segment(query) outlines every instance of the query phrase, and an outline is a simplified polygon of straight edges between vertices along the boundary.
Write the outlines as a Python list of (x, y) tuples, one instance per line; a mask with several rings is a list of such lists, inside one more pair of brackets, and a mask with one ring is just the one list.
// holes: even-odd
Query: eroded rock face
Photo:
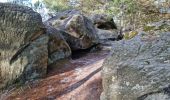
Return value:
[(170, 98), (170, 44), (170, 32), (168, 33), (163, 33), (160, 35), (153, 36), (149, 36), (142, 34), (138, 35), (134, 38), (130, 40), (124, 40), (117, 42), (113, 45), (112, 55), (108, 58), (106, 59), (104, 63), (102, 72), (103, 84), (103, 88), (104, 90), (101, 96), (101, 100), (169, 100)]
[(103, 40), (107, 39), (106, 40), (112, 39), (111, 40), (115, 41), (113, 40), (117, 40), (119, 35), (117, 30), (109, 30), (97, 29), (97, 33), (99, 37), (99, 39)]
[(42, 77), (46, 74), (48, 57), (48, 36), (44, 34), (45, 32), (45, 27), (42, 22), (41, 16), (30, 8), (12, 4), (0, 3), (0, 89), (13, 83), (17, 81), (20, 82), (24, 82), (28, 80), (33, 80), (31, 79)]
[(107, 15), (101, 14), (94, 14), (96, 15), (92, 15), (90, 18), (95, 26), (96, 30), (97, 28), (97, 33), (99, 37), (99, 39), (103, 40), (104, 39), (108, 39), (117, 40), (119, 36), (119, 31), (118, 33), (117, 27), (112, 17), (111, 17)]
[(80, 14), (72, 14), (68, 15), (63, 13), (63, 16), (58, 16), (51, 19), (46, 22), (49, 25), (53, 26), (55, 28), (59, 28), (62, 32), (63, 30), (62, 34), (67, 42), (71, 48), (72, 50), (85, 49), (86, 49), (98, 43), (98, 35), (96, 34), (97, 32), (92, 22), (86, 17)]
[(113, 29), (117, 29), (117, 27), (113, 20), (113, 18), (107, 15), (103, 14), (94, 14), (96, 15), (92, 15), (91, 18), (92, 21), (95, 26), (100, 29), (108, 30)]
[(60, 31), (50, 26), (46, 26), (47, 28), (47, 33), (49, 37), (48, 50), (49, 53), (48, 64), (49, 65), (60, 59), (66, 58), (70, 56), (71, 56), (71, 50), (69, 46), (65, 40), (64, 40), (63, 36), (62, 36)]

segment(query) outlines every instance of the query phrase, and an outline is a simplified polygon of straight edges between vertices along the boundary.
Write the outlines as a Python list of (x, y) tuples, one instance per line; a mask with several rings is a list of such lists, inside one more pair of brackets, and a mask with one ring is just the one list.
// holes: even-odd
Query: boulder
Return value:
[(62, 32), (62, 34), (67, 42), (71, 48), (73, 50), (86, 49), (98, 43), (98, 35), (96, 34), (97, 32), (91, 20), (84, 16), (80, 14), (63, 14), (63, 16), (58, 16), (48, 20), (46, 23), (48, 25), (50, 25), (54, 27), (55, 28), (59, 28)]
[(143, 33), (139, 33), (138, 35), (133, 38), (129, 40), (124, 40), (116, 42), (113, 44), (112, 53), (104, 62), (102, 71), (103, 87), (104, 90), (101, 96), (101, 100), (170, 100), (170, 41), (169, 36), (170, 38), (170, 32), (166, 32), (168, 33), (164, 33), (157, 35), (147, 35)]
[(104, 14), (95, 14), (91, 16), (90, 17), (90, 18), (95, 26), (100, 29), (109, 30), (113, 29), (117, 29), (117, 27), (112, 17), (109, 16)]
[(52, 64), (53, 63), (58, 60), (69, 57), (70, 55), (71, 57), (71, 50), (69, 46), (63, 37), (60, 31), (50, 26), (46, 26), (47, 28), (46, 34), (47, 33), (49, 37), (48, 50), (49, 53), (48, 57), (49, 55), (48, 61), (48, 65)]
[(117, 27), (112, 17), (109, 16), (104, 14), (93, 14), (95, 15), (91, 15), (90, 18), (95, 26), (96, 30), (97, 28), (97, 33), (99, 37), (99, 39), (104, 40), (109, 39), (113, 40), (117, 40), (119, 37), (119, 33), (117, 29)]
[(100, 40), (113, 40), (111, 41), (117, 40), (119, 35), (117, 30), (109, 30), (97, 29), (97, 33), (99, 37)]
[(42, 22), (41, 16), (37, 13), (32, 10), (31, 8), (17, 5), (14, 4), (0, 3), (0, 89), (4, 88), (15, 82), (19, 82), (18, 83), (27, 81), (32, 80), (36, 78), (44, 77), (46, 75), (48, 58), (48, 37), (45, 33), (45, 27)]

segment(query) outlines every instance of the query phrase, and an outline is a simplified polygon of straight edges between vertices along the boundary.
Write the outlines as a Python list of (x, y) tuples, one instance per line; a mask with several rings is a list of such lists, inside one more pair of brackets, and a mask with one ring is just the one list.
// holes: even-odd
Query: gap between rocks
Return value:
[(29, 99), (32, 100), (53, 100), (57, 99), (58, 100), (73, 100), (71, 99), (78, 100), (98, 100), (100, 99), (100, 95), (102, 91), (102, 90), (101, 67), (103, 63), (104, 60), (109, 53), (109, 51), (103, 50), (99, 51), (95, 51), (89, 52), (93, 49), (89, 49), (85, 50), (75, 51), (73, 53), (72, 59), (69, 59), (61, 60), (49, 66), (48, 71), (47, 77), (43, 79), (30, 83), (19, 89), (14, 90), (4, 96), (3, 100), (12, 100), (10, 99), (25, 100)]

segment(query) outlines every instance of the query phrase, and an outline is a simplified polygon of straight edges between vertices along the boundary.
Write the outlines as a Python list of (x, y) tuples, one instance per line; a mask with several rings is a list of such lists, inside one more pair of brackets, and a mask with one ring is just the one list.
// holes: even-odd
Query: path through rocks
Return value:
[(83, 56), (77, 58), (66, 60), (62, 60), (52, 65), (48, 68), (48, 74), (46, 78), (30, 83), (27, 85), (19, 89), (16, 89), (0, 97), (4, 100), (99, 100), (101, 92), (102, 92), (101, 67), (103, 63), (104, 59), (105, 59), (109, 52), (107, 51), (97, 51), (99, 52), (83, 54)]

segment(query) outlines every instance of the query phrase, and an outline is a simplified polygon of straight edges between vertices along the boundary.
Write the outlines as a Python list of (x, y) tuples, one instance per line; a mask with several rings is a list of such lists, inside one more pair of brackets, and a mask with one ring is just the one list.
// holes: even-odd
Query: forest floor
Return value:
[(87, 53), (77, 54), (71, 59), (66, 60), (62, 60), (56, 63), (51, 65), (48, 69), (48, 74), (46, 78), (30, 83), (21, 88), (12, 90), (8, 93), (1, 96), (1, 99), (6, 100), (98, 100), (100, 99), (100, 95), (102, 91), (102, 90), (101, 67), (103, 63), (104, 60), (109, 53), (109, 51), (97, 51), (99, 52), (95, 52)]

